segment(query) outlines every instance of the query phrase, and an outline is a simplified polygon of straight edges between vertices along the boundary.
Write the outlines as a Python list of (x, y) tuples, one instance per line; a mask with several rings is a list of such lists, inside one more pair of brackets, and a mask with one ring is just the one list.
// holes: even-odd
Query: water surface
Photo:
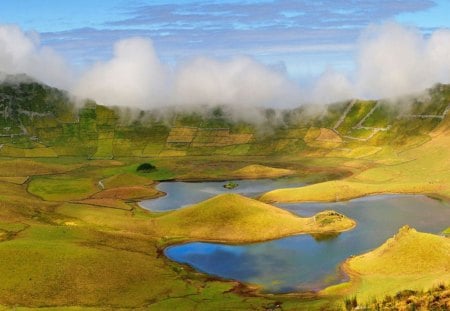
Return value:
[(358, 221), (358, 226), (353, 230), (333, 236), (318, 236), (302, 235), (265, 242), (245, 245), (226, 245), (214, 243), (191, 243), (169, 247), (165, 252), (168, 257), (178, 262), (189, 264), (199, 271), (218, 276), (261, 285), (264, 291), (277, 293), (303, 290), (318, 290), (345, 280), (345, 276), (338, 269), (339, 264), (351, 255), (361, 254), (377, 247), (394, 234), (404, 225), (408, 224), (420, 231), (438, 233), (449, 226), (450, 216), (450, 206), (446, 203), (419, 195), (378, 195), (345, 202), (333, 203), (280, 204), (278, 206), (302, 216), (309, 216), (326, 209), (333, 209)]
[(162, 182), (157, 185), (157, 189), (166, 193), (166, 195), (156, 199), (140, 201), (140, 206), (151, 211), (167, 211), (176, 209), (197, 203), (222, 193), (238, 193), (250, 197), (255, 197), (274, 189), (296, 187), (304, 186), (306, 183), (297, 178), (287, 177), (288, 178), (249, 180), (231, 180), (239, 185), (233, 189), (227, 189), (223, 187), (228, 181), (210, 182)]

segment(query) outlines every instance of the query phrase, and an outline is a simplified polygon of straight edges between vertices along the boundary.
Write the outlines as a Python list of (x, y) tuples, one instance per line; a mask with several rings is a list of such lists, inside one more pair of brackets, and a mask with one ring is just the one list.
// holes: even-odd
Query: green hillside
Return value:
[[(120, 157), (163, 157), (213, 155), (240, 156), (303, 154), (310, 153), (333, 156), (354, 157), (350, 151), (360, 146), (381, 146), (390, 145), (397, 149), (426, 140), (430, 131), (441, 123), (447, 113), (450, 100), (450, 85), (437, 85), (428, 91), (429, 96), (406, 98), (398, 105), (384, 101), (367, 101), (357, 100), (320, 107), (304, 107), (298, 109), (279, 111), (269, 109), (260, 111), (262, 120), (258, 125), (234, 120), (226, 107), (203, 107), (202, 113), (171, 110), (134, 111), (101, 106), (92, 101), (76, 104), (66, 92), (42, 84), (24, 76), (9, 76), (0, 85), (0, 156), (23, 157), (42, 157), (79, 156), (91, 159), (110, 159)], [(318, 129), (328, 129), (334, 131), (339, 138), (339, 142), (321, 134)]]
[[(379, 193), (419, 193), (445, 199), (450, 197), (449, 122), (450, 85), (436, 85), (423, 96), (404, 98), (399, 102), (354, 100), (321, 106), (303, 106), (289, 110), (259, 110), (257, 124), (235, 120), (226, 106), (179, 111), (174, 108), (146, 111), (101, 106), (90, 100), (77, 102), (66, 92), (44, 85), (25, 76), (9, 76), (0, 85), (0, 258), (0, 310), (39, 308), (46, 310), (222, 310), (225, 306), (230, 310), (334, 310), (344, 306), (359, 308), (363, 306), (410, 306), (413, 299), (417, 306), (439, 306), (434, 297), (447, 304), (448, 284), (439, 285), (433, 281), (448, 281), (448, 238), (406, 230), (396, 242), (364, 255), (354, 257), (347, 263), (360, 274), (346, 283), (329, 288), (318, 294), (306, 293), (284, 295), (266, 294), (254, 285), (219, 279), (170, 260), (163, 255), (166, 246), (191, 241), (216, 241), (232, 243), (246, 243), (305, 233), (341, 232), (355, 227), (354, 221), (334, 211), (323, 211), (311, 217), (301, 217), (263, 202), (338, 201)], [(221, 195), (188, 207), (168, 212), (153, 212), (142, 209), (137, 201), (163, 196), (156, 186), (161, 180), (221, 180), (289, 177), (289, 182), (310, 184), (300, 188), (277, 189), (264, 194), (257, 200), (234, 194)], [(146, 172), (136, 169), (144, 163), (154, 166), (154, 170)], [(414, 268), (414, 274), (408, 274), (403, 268)]]

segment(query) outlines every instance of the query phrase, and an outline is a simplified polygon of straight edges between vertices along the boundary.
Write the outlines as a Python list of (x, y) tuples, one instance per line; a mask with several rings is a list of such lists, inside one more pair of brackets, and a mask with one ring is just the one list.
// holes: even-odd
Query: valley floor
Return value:
[[(166, 259), (161, 251), (168, 245), (193, 240), (208, 240), (208, 229), (193, 238), (189, 236), (190, 229), (179, 230), (179, 223), (174, 214), (166, 213), (157, 214), (142, 209), (135, 203), (142, 199), (164, 195), (155, 189), (156, 181), (171, 179), (223, 180), (231, 178), (279, 177), (284, 174), (297, 176), (314, 184), (298, 189), (281, 189), (264, 194), (260, 200), (267, 202), (333, 201), (349, 199), (377, 193), (420, 193), (445, 198), (450, 197), (450, 136), (442, 129), (432, 133), (432, 139), (419, 146), (391, 155), (373, 155), (359, 159), (339, 158), (289, 157), (219, 158), (214, 161), (202, 157), (145, 159), (87, 160), (75, 158), (35, 159), (1, 159), (0, 165), (0, 304), (6, 309), (15, 306), (17, 310), (31, 308), (82, 310), (126, 309), (165, 310), (223, 310), (264, 310), (341, 309), (344, 305), (344, 298), (349, 295), (373, 296), (375, 287), (378, 295), (393, 294), (400, 289), (397, 285), (383, 291), (377, 286), (387, 280), (373, 275), (373, 271), (358, 271), (357, 257), (347, 263), (361, 275), (355, 282), (326, 290), (320, 294), (262, 295), (257, 289), (234, 282), (209, 277)], [(415, 275), (423, 280), (414, 286), (427, 289), (434, 285), (433, 275), (436, 271), (431, 268), (426, 275)], [(145, 160), (155, 164), (158, 170), (148, 173), (136, 173), (136, 167)], [(399, 272), (396, 284), (408, 285), (411, 281)], [(439, 254), (444, 263), (448, 262), (450, 255), (447, 251)], [(401, 247), (404, 257), (408, 256), (407, 250)], [(246, 241), (259, 240), (250, 236)], [(253, 200), (260, 208), (263, 203)], [(411, 263), (406, 258), (401, 264)], [(365, 279), (365, 272), (370, 278)]]

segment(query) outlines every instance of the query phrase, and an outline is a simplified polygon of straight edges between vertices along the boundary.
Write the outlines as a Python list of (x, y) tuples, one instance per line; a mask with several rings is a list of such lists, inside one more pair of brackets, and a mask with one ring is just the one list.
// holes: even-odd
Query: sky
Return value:
[[(310, 93), (321, 93), (319, 85), (337, 81), (341, 83), (341, 95), (365, 95), (354, 91), (355, 79), (369, 81), (373, 77), (357, 76), (366, 67), (360, 55), (375, 56), (364, 50), (363, 41), (368, 45), (377, 40), (389, 51), (389, 46), (383, 38), (396, 31), (402, 40), (410, 35), (423, 46), (429, 46), (433, 35), (450, 27), (450, 0), (358, 0), (273, 0), (269, 1), (237, 0), (210, 1), (194, 0), (167, 1), (163, 0), (85, 0), (71, 1), (49, 0), (0, 0), (0, 25), (15, 26), (23, 36), (33, 41), (36, 58), (58, 58), (55, 72), (66, 66), (72, 74), (93, 79), (99, 78), (91, 72), (102, 70), (99, 66), (113, 63), (118, 54), (118, 44), (131, 38), (150, 41), (150, 46), (143, 42), (129, 46), (149, 52), (154, 59), (146, 59), (147, 65), (160, 73), (169, 71), (176, 72), (176, 77), (170, 77), (171, 85), (181, 76), (180, 71), (193, 70), (196, 76), (201, 64), (209, 66), (208, 72), (222, 72), (223, 67), (235, 65), (237, 69), (249, 66), (268, 73), (281, 74), (289, 83), (279, 82), (284, 88), (296, 93), (290, 83), (298, 83)], [(375, 92), (366, 96), (389, 96), (392, 92)], [(370, 38), (369, 34), (374, 28), (378, 34)], [(119, 75), (120, 69), (116, 68), (111, 71)], [(183, 84), (175, 89), (190, 88)], [(446, 36), (440, 36), (440, 40), (448, 41)], [(70, 87), (79, 90), (85, 88), (77, 86)], [(433, 73), (436, 79), (443, 74)], [(330, 98), (321, 98), (325, 100), (333, 100), (333, 93)], [(405, 32), (397, 31), (396, 27), (402, 28)], [(13, 32), (11, 26), (6, 32)], [(90, 92), (80, 92), (86, 95)]]

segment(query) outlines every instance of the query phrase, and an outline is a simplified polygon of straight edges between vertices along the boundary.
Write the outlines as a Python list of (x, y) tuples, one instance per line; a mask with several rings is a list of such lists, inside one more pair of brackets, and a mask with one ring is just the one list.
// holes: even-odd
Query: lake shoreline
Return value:
[[(265, 239), (260, 241), (250, 242), (239, 242), (222, 239), (187, 239), (180, 243), (176, 243), (165, 246), (164, 253), (167, 257), (166, 250), (170, 248), (194, 242), (200, 242), (218, 244), (228, 246), (245, 246), (279, 240), (288, 237), (293, 237), (303, 235), (311, 235), (318, 232), (305, 232), (301, 233), (297, 233), (282, 237), (271, 239)], [(431, 198), (422, 194), (398, 193), (383, 193), (379, 194), (375, 194), (366, 196), (362, 196), (354, 199), (367, 197), (368, 198), (379, 196), (386, 196), (382, 199), (397, 199), (397, 196), (405, 196), (405, 199), (416, 200), (414, 196), (418, 195), (434, 201), (436, 198)], [(290, 291), (282, 292), (282, 294), (302, 294), (314, 292), (317, 297), (322, 297), (329, 287), (340, 286), (346, 286), (344, 285), (350, 281), (344, 282), (335, 285), (331, 285), (312, 291)], [(338, 265), (339, 268), (346, 277), (354, 284), (356, 279), (357, 275), (354, 275), (352, 270), (347, 269), (345, 262), (351, 257), (348, 257)], [(203, 273), (208, 276), (215, 275), (213, 272), (208, 272), (199, 268), (195, 268), (189, 264), (186, 264), (196, 271)], [(355, 218), (350, 215), (350, 217), (357, 223), (353, 227), (346, 230), (334, 231), (340, 233), (350, 231), (355, 228), (355, 226), (359, 226), (359, 219)], [(262, 286), (259, 287), (260, 294), (267, 294)], [(234, 278), (220, 277), (221, 279), (228, 280), (237, 280)], [(170, 257), (169, 257), (169, 261), (178, 262)], [(250, 287), (254, 288), (253, 283), (248, 283)], [(369, 249), (368, 251), (377, 247), (378, 244)], [(375, 202), (379, 200), (374, 200), (370, 199), (369, 202)], [(321, 204), (325, 202), (312, 202), (312, 204), (316, 203)], [(244, 284), (248, 284), (244, 281), (238, 281)], [(436, 200), (437, 203), (443, 201)], [(276, 292), (276, 296), (281, 293)], [(340, 201), (339, 203), (344, 203), (346, 202)], [(286, 209), (292, 212), (294, 210)], [(298, 203), (303, 205), (304, 202)], [(408, 197), (413, 196), (413, 199)], [(358, 252), (353, 254), (359, 254)], [(333, 297), (331, 296), (327, 298)]]

